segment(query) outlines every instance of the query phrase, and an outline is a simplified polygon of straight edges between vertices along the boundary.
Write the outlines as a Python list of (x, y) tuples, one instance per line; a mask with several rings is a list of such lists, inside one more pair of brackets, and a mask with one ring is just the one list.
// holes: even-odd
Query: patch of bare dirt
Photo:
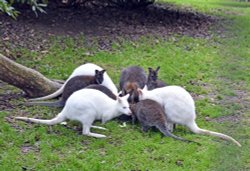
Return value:
[[(243, 82), (239, 82), (235, 83), (231, 83), (231, 85), (234, 95), (229, 96), (224, 96), (221, 100), (217, 100), (217, 103), (223, 106), (225, 106), (225, 108), (229, 108), (233, 105), (237, 108), (233, 110), (235, 112), (226, 116), (222, 116), (214, 119), (212, 119), (212, 121), (221, 122), (229, 121), (232, 122), (239, 122), (243, 118), (242, 115), (247, 114), (245, 113), (249, 112), (250, 100), (250, 95), (248, 91), (246, 90), (242, 90), (241, 86), (242, 87), (245, 87)], [(223, 81), (229, 83), (230, 81), (224, 78)]]
[(23, 97), (23, 93), (20, 92), (16, 93), (18, 92), (13, 92), (12, 90), (12, 86), (9, 86), (8, 84), (1, 81), (0, 82), (0, 89), (1, 87), (0, 96), (0, 111), (6, 111), (11, 110), (17, 107), (19, 105), (17, 104), (13, 104), (9, 101), (13, 100), (18, 99)]
[(151, 5), (146, 8), (141, 8), (134, 10), (124, 10), (112, 7), (84, 7), (76, 9), (72, 8), (59, 8), (52, 4), (49, 4), (48, 8), (46, 8), (47, 14), (39, 14), (38, 19), (31, 10), (25, 9), (19, 9), (21, 14), (16, 21), (4, 15), (0, 15), (0, 33), (1, 37), (0, 50), (4, 50), (6, 55), (11, 52), (10, 48), (20, 47), (24, 47), (32, 50), (41, 51), (48, 48), (51, 37), (58, 36), (67, 36), (77, 38), (82, 34), (87, 43), (92, 40), (97, 40), (101, 48), (104, 49), (110, 47), (111, 43), (121, 37), (132, 40), (136, 40), (142, 36), (152, 36), (167, 37), (172, 34), (189, 35), (189, 36), (209, 38), (211, 35), (209, 31), (211, 27), (216, 23), (217, 19), (214, 17), (206, 15), (189, 10), (181, 10), (171, 5), (163, 4), (157, 4)]

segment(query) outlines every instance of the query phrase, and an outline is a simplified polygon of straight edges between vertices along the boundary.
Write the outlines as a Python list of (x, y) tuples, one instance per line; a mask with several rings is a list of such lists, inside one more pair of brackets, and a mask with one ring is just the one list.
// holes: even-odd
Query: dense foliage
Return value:
[[(67, 7), (83, 5), (88, 4), (96, 5), (113, 6), (121, 8), (130, 9), (138, 8), (141, 7), (145, 7), (149, 5), (154, 3), (155, 0), (56, 0), (55, 3), (59, 6)], [(9, 15), (10, 16), (14, 18), (17, 16), (18, 12), (13, 6), (13, 5), (20, 4), (26, 4), (30, 6), (36, 15), (38, 16), (37, 11), (44, 13), (45, 13), (44, 7), (46, 7), (48, 3), (48, 0), (10, 0), (8, 1), (4, 0), (0, 0), (0, 11)]]
[(4, 0), (0, 0), (0, 11), (1, 11), (9, 15), (10, 16), (14, 17), (14, 19), (17, 15), (17, 12), (8, 2)]

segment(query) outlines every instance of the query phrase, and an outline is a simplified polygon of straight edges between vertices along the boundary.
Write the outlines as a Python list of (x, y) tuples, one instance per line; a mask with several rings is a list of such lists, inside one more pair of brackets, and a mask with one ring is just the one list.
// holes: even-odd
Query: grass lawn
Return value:
[[(135, 42), (125, 41), (121, 44), (114, 44), (111, 51), (103, 51), (95, 49), (89, 49), (70, 38), (62, 40), (55, 39), (53, 44), (47, 53), (32, 52), (26, 49), (14, 49), (22, 54), (22, 58), (16, 61), (22, 64), (36, 69), (49, 78), (66, 79), (74, 68), (85, 62), (93, 62), (105, 68), (115, 83), (118, 83), (121, 68), (131, 65), (139, 65), (145, 68), (161, 66), (158, 77), (171, 85), (179, 85), (184, 87), (192, 94), (196, 101), (197, 121), (198, 125), (203, 128), (224, 133), (233, 137), (242, 144), (241, 148), (231, 143), (212, 137), (194, 134), (180, 125), (173, 133), (181, 137), (199, 142), (200, 146), (193, 143), (186, 143), (169, 138), (162, 138), (159, 132), (142, 133), (138, 125), (134, 126), (128, 123), (126, 127), (120, 127), (118, 122), (114, 120), (104, 125), (109, 131), (94, 130), (109, 136), (105, 139), (97, 139), (80, 135), (79, 124), (72, 121), (67, 128), (61, 125), (49, 126), (13, 121), (10, 117), (23, 115), (40, 118), (53, 118), (60, 110), (40, 106), (28, 107), (23, 105), (25, 100), (21, 97), (10, 102), (16, 106), (13, 110), (0, 111), (0, 170), (233, 170), (250, 170), (250, 114), (249, 110), (250, 70), (250, 3), (221, 0), (168, 0), (167, 3), (177, 4), (178, 8), (195, 10), (227, 19), (225, 26), (227, 31), (222, 34), (226, 36), (215, 35), (210, 39), (206, 39), (175, 35), (166, 40), (156, 40), (152, 38), (144, 38)], [(7, 89), (15, 92), (20, 91), (8, 86)], [(1, 89), (1, 95), (6, 89)], [(100, 121), (95, 123), (100, 126)], [(60, 46), (62, 41), (64, 46)]]

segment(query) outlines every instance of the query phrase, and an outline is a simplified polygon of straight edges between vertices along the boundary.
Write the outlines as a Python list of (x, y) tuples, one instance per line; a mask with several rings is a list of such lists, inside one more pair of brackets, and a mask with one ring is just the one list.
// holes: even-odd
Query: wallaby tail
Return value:
[(61, 94), (62, 94), (64, 87), (66, 83), (66, 81), (58, 90), (53, 93), (49, 95), (37, 98), (29, 99), (29, 101), (33, 101), (46, 100), (54, 98), (60, 95)]
[(157, 127), (165, 136), (172, 137), (172, 138), (186, 142), (191, 142), (198, 143), (196, 142), (182, 138), (177, 136), (173, 134), (168, 130), (166, 125), (159, 125), (161, 126), (157, 126)]
[(65, 103), (61, 100), (57, 100), (59, 101), (51, 102), (42, 101), (36, 102), (31, 102), (33, 101), (25, 103), (27, 106), (39, 105), (43, 106), (54, 107), (64, 107)]
[(193, 124), (190, 126), (189, 127), (191, 130), (192, 131), (195, 133), (200, 134), (204, 134), (212, 136), (218, 137), (225, 140), (230, 141), (231, 141), (237, 145), (237, 146), (241, 147), (241, 144), (233, 138), (227, 135), (220, 133), (207, 130), (199, 128), (195, 122), (194, 124)]
[(50, 120), (37, 119), (24, 117), (15, 117), (15, 119), (24, 121), (29, 122), (37, 123), (42, 124), (50, 125), (54, 125), (62, 122), (66, 119), (62, 113), (59, 113), (56, 117)]

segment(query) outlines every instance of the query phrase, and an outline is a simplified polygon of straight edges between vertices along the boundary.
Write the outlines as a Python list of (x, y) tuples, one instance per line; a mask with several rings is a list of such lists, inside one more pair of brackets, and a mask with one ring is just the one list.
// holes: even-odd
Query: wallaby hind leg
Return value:
[(167, 121), (166, 124), (167, 128), (169, 131), (170, 132), (174, 132), (172, 131), (176, 128), (173, 127), (176, 125), (171, 122)]
[(90, 131), (90, 127), (92, 126), (84, 124), (83, 127), (82, 134), (85, 135), (98, 138), (105, 138), (106, 136), (101, 134), (91, 133)]

